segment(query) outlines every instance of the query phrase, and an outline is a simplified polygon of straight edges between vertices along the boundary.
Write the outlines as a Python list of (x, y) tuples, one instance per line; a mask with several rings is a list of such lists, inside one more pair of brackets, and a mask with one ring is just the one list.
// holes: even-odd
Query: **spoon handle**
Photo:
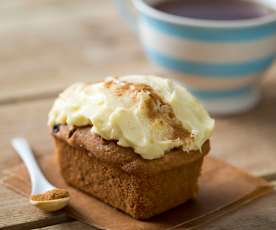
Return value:
[(53, 188), (53, 187), (47, 180), (44, 176), (39, 167), (36, 161), (29, 145), (25, 138), (16, 137), (18, 138), (12, 138), (11, 143), (14, 148), (25, 164), (29, 173), (31, 179), (32, 187), (32, 194), (36, 194), (41, 192), (41, 190), (48, 190)]

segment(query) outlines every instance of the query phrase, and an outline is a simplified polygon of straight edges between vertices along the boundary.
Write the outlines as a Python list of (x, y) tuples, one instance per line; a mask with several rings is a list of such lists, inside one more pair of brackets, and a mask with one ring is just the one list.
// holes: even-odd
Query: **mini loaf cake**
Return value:
[(109, 78), (102, 82), (94, 84), (77, 83), (65, 90), (55, 102), (49, 114), (49, 124), (55, 143), (55, 151), (57, 155), (62, 175), (67, 183), (138, 219), (146, 219), (172, 208), (196, 196), (198, 189), (197, 183), (204, 157), (210, 150), (209, 139), (214, 126), (214, 121), (196, 99), (188, 93), (186, 89), (170, 80), (152, 76), (126, 76), (118, 78)]

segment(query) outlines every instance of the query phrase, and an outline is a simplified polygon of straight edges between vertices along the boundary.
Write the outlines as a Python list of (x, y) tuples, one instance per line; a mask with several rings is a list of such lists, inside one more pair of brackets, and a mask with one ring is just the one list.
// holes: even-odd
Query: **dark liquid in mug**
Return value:
[(235, 20), (250, 19), (257, 18), (265, 16), (274, 12), (274, 10), (254, 1), (246, 0), (167, 0), (163, 0), (153, 5), (154, 8), (161, 11), (178, 16), (194, 18), (198, 19), (221, 20)]

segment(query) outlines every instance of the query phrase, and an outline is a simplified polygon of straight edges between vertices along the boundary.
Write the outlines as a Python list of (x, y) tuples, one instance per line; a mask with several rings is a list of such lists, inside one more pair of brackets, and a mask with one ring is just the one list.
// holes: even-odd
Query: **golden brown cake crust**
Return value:
[(133, 152), (132, 148), (125, 148), (117, 145), (115, 141), (106, 141), (99, 136), (91, 133), (91, 127), (75, 128), (71, 128), (62, 124), (61, 126), (54, 126), (52, 132), (55, 142), (55, 151), (57, 155), (61, 172), (66, 182), (76, 188), (94, 196), (106, 203), (127, 213), (133, 217), (139, 219), (146, 219), (179, 205), (191, 198), (196, 196), (198, 189), (197, 183), (201, 168), (204, 156), (209, 150), (209, 140), (202, 146), (202, 152), (197, 151), (186, 153), (180, 150), (175, 150), (168, 153), (163, 157), (155, 160), (145, 160), (139, 155)]
[(203, 155), (198, 159), (183, 166), (153, 175), (136, 175), (128, 173), (117, 167), (113, 167), (110, 163), (103, 162), (98, 159), (90, 152), (83, 148), (73, 147), (63, 140), (54, 137), (55, 143), (55, 151), (57, 155), (62, 176), (68, 184), (91, 195), (116, 208), (121, 210), (135, 218), (140, 219), (146, 219), (182, 204), (189, 199), (195, 197), (198, 191), (197, 181), (199, 176), (203, 159)]
[(172, 150), (163, 157), (158, 159), (150, 160), (143, 159), (140, 155), (136, 154), (131, 148), (122, 147), (116, 144), (116, 141), (108, 141), (91, 132), (91, 126), (74, 128), (65, 125), (55, 126), (51, 132), (53, 136), (63, 141), (76, 148), (83, 148), (88, 151), (97, 159), (101, 161), (112, 165), (128, 173), (136, 175), (153, 175), (173, 169), (184, 166), (201, 158), (210, 151), (209, 139), (202, 147), (202, 151), (196, 151), (184, 152), (180, 149)]

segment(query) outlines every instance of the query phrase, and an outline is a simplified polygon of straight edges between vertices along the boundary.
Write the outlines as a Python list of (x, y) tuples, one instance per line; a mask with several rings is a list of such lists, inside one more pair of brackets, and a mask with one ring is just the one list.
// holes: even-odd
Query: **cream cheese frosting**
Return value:
[(134, 75), (132, 76), (125, 76), (118, 78), (108, 78), (102, 82), (93, 84), (77, 83), (71, 86), (59, 95), (54, 104), (49, 114), (48, 124), (52, 127), (57, 124), (65, 124), (79, 127), (83, 126), (92, 125), (91, 131), (108, 140), (117, 140), (117, 144), (124, 147), (132, 147), (136, 153), (141, 155), (144, 159), (154, 159), (162, 157), (165, 153), (175, 148), (181, 148), (186, 152), (193, 150), (200, 150), (204, 142), (211, 136), (214, 126), (214, 122), (200, 103), (182, 86), (170, 80), (154, 76)]

